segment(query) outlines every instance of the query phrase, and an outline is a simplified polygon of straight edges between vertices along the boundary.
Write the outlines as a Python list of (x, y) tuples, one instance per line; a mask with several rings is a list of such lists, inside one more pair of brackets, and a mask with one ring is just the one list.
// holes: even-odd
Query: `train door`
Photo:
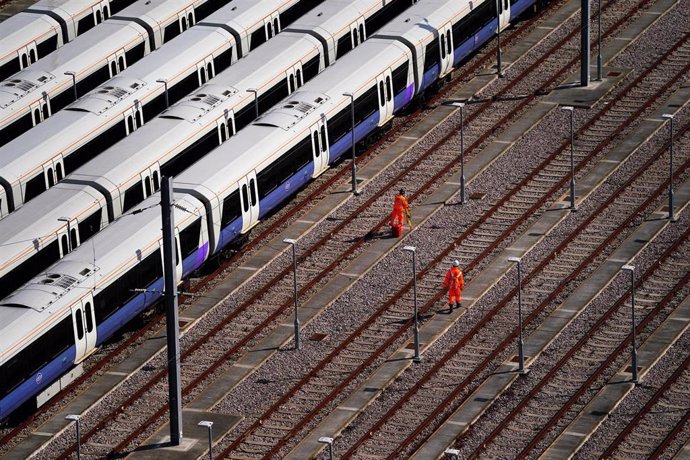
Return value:
[(500, 29), (502, 30), (508, 26), (510, 19), (510, 0), (496, 0), (497, 5), (498, 9), (498, 18)]
[(36, 43), (37, 42), (33, 41), (32, 42), (28, 44), (26, 48), (26, 52), (28, 57), (28, 61), (29, 65), (30, 65), (38, 60), (37, 47)]
[(312, 148), (314, 167), (313, 177), (317, 177), (328, 168), (329, 158), (329, 150), (328, 137), (325, 123), (326, 121), (325, 117), (322, 117), (316, 125), (312, 126), (311, 131)]
[(259, 204), (257, 183), (256, 178), (256, 173), (253, 171), (238, 182), (240, 193), (240, 197), (243, 221), (242, 233), (245, 233), (258, 223), (259, 211)]
[(352, 47), (354, 49), (366, 39), (365, 33), (364, 18), (360, 17), (355, 23), (350, 24), (350, 32)]
[(65, 175), (64, 168), (64, 162), (61, 154), (54, 159), (52, 163), (55, 176), (55, 184), (63, 179)]
[(72, 305), (71, 310), (74, 330), (75, 344), (76, 349), (75, 356), (75, 363), (79, 363), (84, 359), (95, 349), (97, 337), (97, 333), (93, 303), (93, 299), (91, 294), (87, 294), (81, 301)]
[(439, 30), (439, 48), (441, 53), (440, 72), (439, 76), (443, 77), (451, 71), (453, 66), (454, 58), (451, 33), (452, 33), (452, 24), (449, 22)]
[(394, 109), (394, 103), (392, 81), (392, 73), (390, 69), (388, 69), (381, 75), (377, 76), (377, 90), (379, 102), (379, 106), (380, 118), (378, 126), (383, 126), (392, 117)]

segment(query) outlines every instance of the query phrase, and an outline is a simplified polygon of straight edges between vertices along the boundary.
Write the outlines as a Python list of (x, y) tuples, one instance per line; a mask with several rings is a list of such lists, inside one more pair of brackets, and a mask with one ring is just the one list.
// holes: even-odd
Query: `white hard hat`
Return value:
[(453, 266), (455, 267), (459, 267), (460, 265), (459, 261), (458, 260), (454, 260), (453, 262)]

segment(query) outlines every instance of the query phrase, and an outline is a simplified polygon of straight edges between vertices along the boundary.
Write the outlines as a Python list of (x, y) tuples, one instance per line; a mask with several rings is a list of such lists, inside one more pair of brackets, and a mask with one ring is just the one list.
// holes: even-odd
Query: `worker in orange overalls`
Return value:
[(405, 219), (406, 216), (409, 223), (410, 219), (409, 205), (405, 195), (405, 190), (401, 189), (395, 199), (390, 223), (394, 236), (400, 236)]
[(452, 312), (455, 303), (456, 307), (460, 307), (462, 290), (464, 289), (464, 279), (463, 274), (460, 268), (459, 260), (454, 260), (452, 266), (447, 273), (443, 284), (444, 288), (448, 288), (448, 292), (449, 312)]

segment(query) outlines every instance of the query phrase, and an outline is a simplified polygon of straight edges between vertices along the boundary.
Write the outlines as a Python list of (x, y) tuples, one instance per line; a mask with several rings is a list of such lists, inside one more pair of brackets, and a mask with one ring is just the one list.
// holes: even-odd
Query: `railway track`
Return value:
[[(283, 417), (287, 409), (291, 404), (301, 407), (309, 406), (309, 402), (314, 400), (314, 394), (325, 393), (324, 388), (329, 377), (312, 373), (300, 382), (303, 386), (298, 384), (295, 388), (292, 388), (289, 394), (284, 397), (256, 422), (252, 428), (258, 433), (249, 433), (252, 429), (246, 431), (239, 439), (250, 436), (255, 437), (255, 442), (250, 440), (246, 441), (249, 447), (240, 448), (241, 441), (235, 440), (223, 453), (224, 456), (230, 456), (235, 453), (231, 452), (235, 449), (241, 450), (236, 455), (247, 454), (252, 454), (275, 455), (280, 448), (282, 443), (275, 440), (279, 437), (279, 433), (273, 432), (266, 433), (267, 430), (281, 431), (286, 438), (290, 434), (284, 435), (288, 428), (284, 422)], [(322, 408), (321, 404), (329, 401), (338, 394), (347, 384), (351, 382), (351, 379), (342, 379), (342, 370), (325, 369), (340, 377), (341, 386), (323, 396), (320, 405), (313, 409), (315, 413)], [(384, 315), (393, 321), (397, 320), (402, 322), (407, 315), (405, 312), (409, 312), (409, 305), (407, 309), (400, 307), (385, 311), (379, 309), (371, 319)], [(391, 332), (381, 328), (379, 334), (372, 334), (371, 331), (364, 333), (366, 338), (370, 338), (373, 336), (385, 337)], [(291, 395), (297, 393), (296, 388), (300, 389), (298, 393), (308, 395), (296, 403), (290, 401)], [(349, 350), (343, 347), (343, 351), (351, 361), (353, 356), (357, 353), (362, 353), (363, 349), (353, 350)], [(355, 348), (362, 348), (363, 341), (357, 340), (350, 336), (344, 343), (355, 343)], [(315, 386), (320, 388), (311, 393), (304, 387), (312, 380), (316, 380)], [(350, 371), (349, 376), (361, 374), (364, 368), (361, 366)], [(304, 426), (306, 418), (302, 421), (289, 431), (291, 434), (303, 426)], [(393, 343), (389, 339), (380, 346), (378, 351), (384, 350)], [(330, 364), (335, 361), (337, 355), (331, 354), (325, 361), (325, 363)], [(275, 446), (270, 450), (260, 447), (267, 445), (270, 438)], [(437, 280), (434, 280), (433, 287), (428, 289), (437, 292)], [(393, 298), (400, 298), (406, 292), (398, 292)], [(324, 366), (324, 361), (316, 368), (319, 373)], [(277, 419), (272, 421), (269, 415), (276, 414)], [(370, 340), (366, 345), (370, 348), (373, 348)], [(422, 285), (420, 290), (424, 291), (426, 286)], [(409, 291), (409, 283), (406, 290)], [(422, 277), (425, 271), (419, 276)], [(370, 324), (375, 324), (373, 320)], [(281, 405), (286, 406), (281, 409)], [(263, 435), (259, 430), (263, 430)], [(409, 321), (405, 324), (409, 325)], [(350, 367), (354, 367), (353, 363)], [(442, 257), (448, 254), (443, 254)], [(362, 332), (361, 327), (359, 332)], [(341, 365), (343, 360), (340, 360)]]
[[(690, 408), (687, 404), (687, 396), (690, 392), (690, 354), (685, 359), (659, 388), (612, 442), (607, 447), (600, 456), (607, 458), (619, 458), (634, 454), (638, 455), (642, 454), (649, 458), (655, 458), (662, 454), (664, 446), (683, 428), (690, 418)], [(663, 418), (651, 414), (664, 414)]]
[[(471, 386), (507, 349), (511, 351), (518, 332), (514, 326), (514, 319), (517, 315), (516, 306), (509, 304), (518, 292), (512, 290), (473, 328), (460, 339), (457, 344), (384, 415), (367, 431), (367, 435), (357, 440), (343, 456), (382, 454), (378, 450), (389, 452), (389, 458), (404, 454), (422, 432), (438, 424), (441, 414), (449, 415), (474, 390)], [(563, 290), (589, 266), (605, 256), (607, 247), (619, 239), (636, 217), (642, 215), (662, 197), (668, 186), (661, 173), (665, 158), (661, 159), (662, 148), (636, 170), (625, 183), (596, 210), (567, 238), (551, 252), (552, 256), (541, 262), (525, 279), (523, 285), (523, 311), (527, 314), (524, 327), (529, 327), (541, 316), (545, 315), (553, 301), (563, 294)], [(467, 375), (460, 384), (450, 386), (437, 384), (449, 375)], [(476, 266), (478, 256), (463, 260), (468, 272)], [(424, 304), (423, 311), (430, 308), (441, 299), (438, 293)], [(403, 421), (412, 418), (412, 411), (415, 415), (415, 429), (410, 433), (410, 424)], [(646, 183), (660, 184), (652, 194)], [(491, 336), (506, 338), (499, 343), (491, 342)], [(370, 440), (377, 445), (368, 451), (365, 444)], [(381, 439), (386, 439), (390, 445), (385, 450)], [(690, 167), (690, 161), (685, 160), (683, 171)], [(498, 324), (491, 321), (501, 314)], [(521, 218), (530, 211), (520, 213)], [(490, 240), (497, 239), (492, 233)], [(432, 400), (434, 404), (423, 404)]]
[[(342, 167), (323, 184), (282, 215), (268, 228), (246, 245), (241, 250), (233, 255), (211, 274), (206, 276), (189, 290), (190, 297), (206, 288), (226, 270), (251, 251), (265, 242), (278, 232), (281, 227), (287, 222), (294, 218), (312, 203), (326, 190), (349, 173), (349, 168)], [(494, 58), (495, 47), (473, 61), (470, 66), (462, 71), (445, 90), (431, 100), (431, 105), (443, 98), (443, 94), (453, 90), (456, 85), (475, 73)], [(103, 423), (116, 418), (122, 413), (123, 409), (118, 409), (100, 423), (81, 437), (84, 445), (103, 428)], [(107, 364), (122, 358), (121, 351), (129, 348), (132, 342), (128, 341), (123, 343), (100, 364), (96, 367), (100, 369), (105, 368)], [(508, 44), (530, 27), (533, 27), (538, 18), (533, 18), (508, 35), (507, 42)], [(357, 163), (359, 164), (398, 131), (394, 130), (385, 137), (363, 155), (358, 156)], [(158, 316), (155, 320), (150, 322), (137, 336), (151, 333), (160, 326), (162, 316)], [(26, 423), (22, 424), (2, 438), (3, 443), (10, 440), (20, 432), (26, 429), (31, 420)], [(34, 417), (42, 416), (60, 402), (56, 400), (43, 407)], [(93, 377), (93, 373), (87, 373), (71, 386), (74, 388)], [(236, 319), (237, 315), (231, 315), (223, 324), (227, 324)], [(419, 118), (421, 111), (416, 110), (409, 118)], [(63, 455), (68, 455), (76, 449), (75, 443)], [(164, 378), (163, 371), (156, 375), (154, 380), (160, 380)], [(130, 401), (126, 401), (121, 405), (115, 406), (120, 408), (128, 406), (135, 398)], [(142, 395), (147, 391), (142, 389), (137, 395)], [(549, 8), (553, 8), (555, 4), (551, 4)], [(218, 332), (217, 326), (213, 331)], [(234, 351), (241, 347), (234, 347)]]
[[(226, 343), (222, 343), (214, 346), (215, 350), (210, 350), (206, 349), (204, 352), (200, 353), (200, 354), (208, 356), (208, 353), (214, 352), (218, 355), (222, 349), (228, 344)], [(288, 286), (284, 286), (280, 289), (283, 291), (291, 292), (289, 288), (292, 286), (290, 285)], [(278, 316), (274, 317), (272, 320), (264, 314), (262, 317), (266, 319), (270, 324), (270, 322), (275, 320)], [(240, 347), (236, 347), (232, 349), (233, 353), (237, 353), (241, 347), (240, 345)], [(290, 306), (290, 301), (287, 301), (287, 305), (286, 308)], [(305, 289), (304, 294), (309, 293)], [(88, 435), (85, 435), (85, 436), (88, 441)], [(247, 326), (247, 323), (244, 323), (245, 326)], [(226, 354), (222, 356), (229, 356)], [(290, 272), (286, 272), (287, 275)], [(266, 311), (262, 312), (266, 314)], [(255, 312), (257, 311), (259, 310), (255, 310)], [(145, 424), (143, 425), (147, 425), (149, 424)], [(106, 436), (104, 435), (102, 434), (102, 436)], [(264, 307), (266, 307), (265, 304)], [(189, 379), (188, 377), (187, 380)], [(119, 449), (114, 449), (117, 450)]]

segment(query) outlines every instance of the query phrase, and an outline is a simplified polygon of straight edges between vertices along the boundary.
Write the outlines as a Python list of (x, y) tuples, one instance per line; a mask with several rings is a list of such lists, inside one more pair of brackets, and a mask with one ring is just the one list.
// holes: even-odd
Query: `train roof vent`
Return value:
[(15, 102), (44, 84), (55, 77), (52, 74), (26, 70), (21, 72), (14, 78), (3, 81), (0, 85), (0, 107), (5, 107)]
[(96, 114), (101, 114), (109, 109), (119, 102), (133, 93), (137, 89), (143, 85), (136, 84), (136, 86), (114, 86), (110, 85), (100, 87), (89, 93), (85, 96), (69, 105), (65, 110), (89, 112)]
[(68, 275), (64, 275), (55, 273), (51, 273), (40, 279), (35, 283), (38, 284), (47, 285), (57, 287), (62, 289), (67, 290), (78, 281), (77, 278)]
[(309, 102), (294, 100), (289, 101), (281, 106), (275, 108), (258, 119), (254, 124), (258, 126), (269, 126), (281, 128), (285, 130), (289, 129), (317, 108), (317, 106), (323, 103), (324, 99), (320, 98), (314, 100), (315, 104)]
[(179, 119), (194, 122), (216, 107), (238, 91), (234, 88), (230, 88), (217, 85), (206, 85), (199, 92), (192, 94), (164, 112), (160, 117), (162, 118)]

